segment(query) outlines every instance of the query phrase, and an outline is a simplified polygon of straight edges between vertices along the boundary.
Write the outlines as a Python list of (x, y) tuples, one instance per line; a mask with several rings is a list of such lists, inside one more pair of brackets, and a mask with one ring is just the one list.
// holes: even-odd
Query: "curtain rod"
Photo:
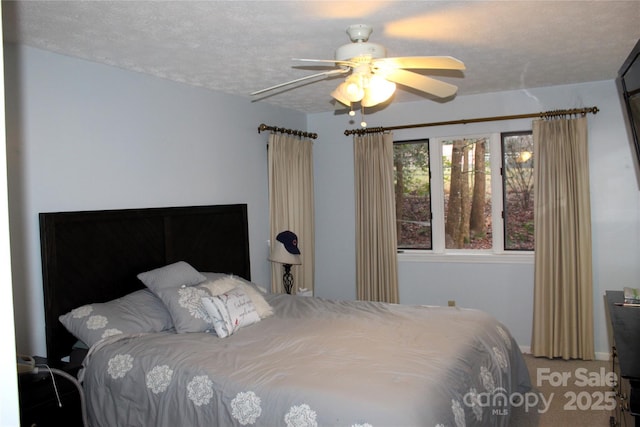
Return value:
[(354, 134), (360, 135), (402, 129), (406, 129), (422, 127), (441, 126), (446, 125), (463, 124), (483, 122), (519, 119), (536, 117), (543, 118), (549, 118), (568, 115), (580, 115), (584, 116), (589, 113), (596, 114), (599, 110), (597, 106), (588, 108), (572, 109), (556, 110), (544, 112), (524, 114), (500, 116), (466, 119), (447, 121), (429, 123), (415, 124), (387, 127), (382, 127), (359, 129), (345, 130), (344, 134), (348, 136)]
[(267, 130), (275, 132), (284, 133), (288, 134), (308, 138), (315, 139), (319, 136), (316, 133), (312, 133), (303, 131), (277, 127), (269, 126), (263, 123), (259, 125), (258, 129), (258, 133)]

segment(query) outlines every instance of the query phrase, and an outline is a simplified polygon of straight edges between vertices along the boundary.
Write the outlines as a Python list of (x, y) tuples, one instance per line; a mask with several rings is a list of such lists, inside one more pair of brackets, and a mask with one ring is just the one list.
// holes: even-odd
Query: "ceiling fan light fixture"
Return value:
[[(332, 96), (339, 101), (348, 105), (351, 103), (358, 102), (364, 97), (365, 93), (362, 82), (362, 76), (357, 73), (350, 76), (335, 89), (336, 96), (332, 92)], [(347, 103), (346, 103), (342, 100), (347, 100)]]
[(339, 102), (347, 106), (351, 106), (351, 102), (343, 95), (343, 91), (339, 90), (340, 88), (344, 83), (343, 83), (337, 87), (331, 94), (332, 97)]
[(387, 80), (382, 77), (377, 75), (374, 75), (369, 78), (368, 86), (365, 91), (365, 94), (361, 101), (362, 106), (367, 107), (371, 107), (387, 101), (395, 92), (396, 88), (396, 84)]

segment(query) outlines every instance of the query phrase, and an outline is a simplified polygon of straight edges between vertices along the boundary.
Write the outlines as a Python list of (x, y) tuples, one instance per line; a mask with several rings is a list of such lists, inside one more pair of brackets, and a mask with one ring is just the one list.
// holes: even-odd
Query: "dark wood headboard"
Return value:
[(249, 242), (246, 204), (228, 205), (43, 213), (39, 215), (40, 225), (47, 354), (49, 360), (56, 361), (69, 354), (76, 340), (58, 320), (59, 316), (81, 305), (108, 301), (127, 294), (144, 286), (137, 278), (136, 274), (179, 261), (186, 261), (199, 271), (235, 274), (250, 280)]

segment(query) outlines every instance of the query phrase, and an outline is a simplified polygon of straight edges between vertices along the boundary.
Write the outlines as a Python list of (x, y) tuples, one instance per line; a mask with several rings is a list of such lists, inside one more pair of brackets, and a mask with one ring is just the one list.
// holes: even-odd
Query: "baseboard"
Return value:
[[(604, 361), (609, 361), (611, 356), (610, 353), (606, 352), (595, 352), (595, 360)], [(529, 346), (519, 346), (520, 349), (523, 354), (531, 354), (531, 347)]]

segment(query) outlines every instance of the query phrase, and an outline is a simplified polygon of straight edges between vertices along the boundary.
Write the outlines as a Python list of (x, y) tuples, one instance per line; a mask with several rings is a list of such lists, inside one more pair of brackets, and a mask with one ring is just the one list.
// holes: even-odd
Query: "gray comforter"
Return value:
[(505, 326), (486, 313), (470, 309), (397, 305), (370, 302), (338, 301), (283, 295), (266, 295), (276, 314), (224, 338), (206, 333), (177, 334), (169, 332), (107, 338), (94, 346), (85, 360), (82, 376), (91, 426), (165, 426), (169, 427), (254, 425), (259, 426), (437, 426), (508, 425), (512, 396), (530, 389), (529, 376), (520, 351)]

